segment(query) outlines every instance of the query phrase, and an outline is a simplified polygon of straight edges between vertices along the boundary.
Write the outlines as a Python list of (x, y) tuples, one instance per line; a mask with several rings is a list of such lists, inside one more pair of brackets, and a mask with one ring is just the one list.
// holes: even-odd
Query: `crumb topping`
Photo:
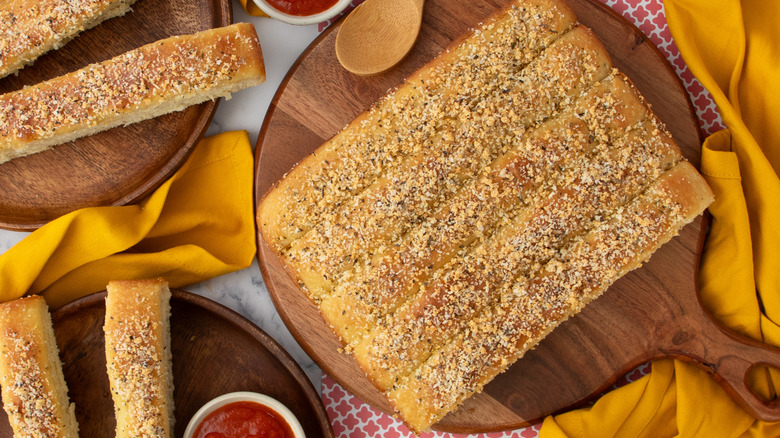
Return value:
[[(680, 178), (700, 177), (683, 159), (677, 146), (626, 77), (610, 67), (608, 57), (591, 32), (579, 26), (544, 30), (555, 1), (516, 0), (510, 10), (385, 98), (286, 176), (261, 204), (257, 219), (265, 237), (282, 257), (306, 292), (372, 382), (385, 393), (412, 430), (423, 431), (537, 344), (547, 333), (604, 291), (615, 280), (638, 265), (704, 208), (702, 201), (689, 199)], [(532, 44), (529, 38), (549, 37), (542, 46)]]
[[(116, 403), (115, 408), (128, 410), (124, 415), (133, 419), (136, 430), (132, 431), (134, 436), (143, 437), (154, 437), (163, 436), (166, 432), (167, 412), (156, 407), (166, 402), (167, 390), (161, 384), (165, 379), (165, 353), (156, 346), (161, 343), (162, 322), (151, 317), (154, 313), (149, 310), (135, 309), (131, 312), (116, 316), (106, 322), (106, 336), (111, 339), (111, 354), (107, 365), (109, 373), (114, 376), (111, 389)], [(144, 303), (143, 297), (139, 293), (137, 297), (139, 304)], [(146, 305), (151, 307), (151, 303), (146, 299)]]
[(8, 0), (0, 3), (0, 78), (25, 66), (50, 49), (57, 49), (82, 31), (95, 25), (103, 20), (126, 12), (135, 0), (54, 0), (42, 1)]
[[(603, 63), (589, 46), (581, 30), (577, 29), (565, 35), (541, 53), (537, 59), (518, 71), (519, 75), (491, 74), (486, 79), (455, 86), (461, 95), (477, 95), (474, 105), (449, 105), (446, 114), (439, 115), (434, 133), (422, 146), (419, 153), (409, 155), (396, 166), (389, 169), (369, 188), (346, 201), (334, 213), (324, 215), (322, 221), (294, 243), (285, 256), (303, 272), (301, 276), (309, 292), (316, 297), (331, 290), (333, 283), (383, 246), (402, 236), (422, 222), (429, 212), (445, 203), (481, 170), (506, 153), (520, 133), (546, 120), (588, 86), (608, 74), (608, 69), (600, 68)], [(485, 95), (481, 92), (487, 89), (493, 91)], [(491, 69), (479, 69), (480, 74)]]
[(171, 38), (136, 49), (104, 62), (90, 65), (76, 72), (30, 87), (0, 96), (0, 148), (8, 148), (20, 142), (29, 142), (97, 125), (119, 113), (146, 108), (176, 96), (210, 88), (237, 75), (248, 62), (241, 54), (241, 48), (255, 42), (251, 37), (238, 33), (220, 32), (216, 38), (201, 34)]
[[(522, 95), (514, 92), (511, 103), (509, 93), (527, 79), (516, 74), (519, 69), (528, 64), (572, 25), (572, 20), (558, 11), (533, 6), (512, 8), (508, 14), (482, 28), (451, 51), (442, 54), (438, 65), (419, 71), (407, 82), (372, 107), (326, 144), (317, 154), (322, 159), (316, 165), (305, 162), (294, 171), (294, 179), (300, 186), (282, 182), (273, 196), (278, 197), (278, 203), (285, 206), (284, 211), (267, 219), (274, 221), (264, 225), (266, 233), (278, 251), (285, 251), (292, 241), (327, 218), (349, 198), (358, 194), (375, 183), (379, 177), (404, 163), (404, 157), (424, 154), (437, 149), (431, 146), (444, 142), (451, 144), (457, 139), (474, 138), (475, 146), (487, 140), (492, 144), (495, 140), (482, 120), (490, 119), (491, 124), (503, 121), (494, 107), (502, 102), (533, 107), (535, 103), (533, 92), (527, 89)], [(514, 117), (510, 111), (504, 117)]]
[(16, 358), (6, 363), (7, 370), (6, 374), (13, 377), (14, 381), (2, 389), (11, 399), (4, 398), (4, 408), (9, 416), (22, 419), (14, 424), (23, 436), (29, 437), (48, 436), (59, 436), (63, 432), (56, 403), (57, 396), (47, 383), (41, 366), (47, 366), (35, 358), (45, 354), (40, 350), (40, 346), (29, 337), (30, 333), (23, 333), (8, 327), (3, 334), (4, 340), (1, 353), (7, 358)]
[(690, 211), (680, 204), (676, 194), (659, 184), (654, 185), (591, 231), (560, 252), (540, 270), (529, 277), (521, 277), (509, 288), (504, 290), (497, 304), (470, 321), (467, 328), (458, 334), (457, 338), (435, 353), (411, 375), (397, 384), (389, 393), (391, 399), (413, 397), (419, 405), (418, 409), (426, 414), (430, 425), (471, 394), (480, 391), (486, 382), (505, 369), (554, 328), (600, 294), (608, 282), (636, 267), (649, 257), (658, 243), (670, 237), (684, 223), (690, 220)]

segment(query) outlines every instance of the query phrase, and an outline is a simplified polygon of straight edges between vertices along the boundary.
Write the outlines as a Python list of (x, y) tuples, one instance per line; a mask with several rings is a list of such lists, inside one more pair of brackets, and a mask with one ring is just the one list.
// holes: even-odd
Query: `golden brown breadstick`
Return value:
[(253, 26), (247, 22), (208, 30), (191, 35), (172, 37), (144, 46), (103, 62), (90, 65), (78, 71), (0, 96), (0, 162), (42, 151), (56, 145), (118, 126), (133, 123), (183, 109), (189, 106), (220, 97), (264, 81), (265, 73), (261, 49)]
[(107, 368), (117, 422), (116, 437), (159, 437), (172, 436), (174, 423), (173, 383), (169, 320), (170, 316), (170, 293), (167, 283), (163, 279), (149, 280), (113, 281), (107, 285), (106, 314), (104, 326)]
[(83, 31), (93, 27), (106, 20), (124, 14), (129, 11), (135, 0), (5, 0), (0, 3), (0, 78), (7, 76), (32, 63), (41, 55), (53, 49), (58, 49)]
[(0, 383), (4, 408), (7, 414), (15, 436), (31, 437), (36, 436), (78, 438), (78, 426), (75, 416), (75, 407), (69, 400), (58, 350), (51, 319), (45, 300), (39, 296), (31, 296), (0, 304)]

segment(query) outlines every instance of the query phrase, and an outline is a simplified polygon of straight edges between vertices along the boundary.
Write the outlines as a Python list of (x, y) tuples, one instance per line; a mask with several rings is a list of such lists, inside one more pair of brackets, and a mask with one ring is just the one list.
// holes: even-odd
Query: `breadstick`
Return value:
[(112, 281), (107, 285), (106, 314), (104, 327), (107, 368), (116, 417), (116, 437), (157, 437), (172, 436), (174, 423), (173, 383), (169, 320), (170, 314), (170, 293), (167, 283), (161, 279), (154, 280)]
[(75, 72), (0, 96), (0, 162), (42, 151), (56, 145), (118, 126), (133, 123), (184, 109), (189, 106), (223, 96), (228, 97), (233, 92), (262, 82), (265, 78), (263, 58), (255, 31), (251, 24), (241, 23), (230, 26), (208, 30), (192, 35), (173, 37), (149, 44), (98, 64), (93, 64)]
[(45, 300), (39, 296), (31, 296), (0, 304), (0, 383), (4, 408), (14, 431), (14, 436), (27, 437), (40, 436), (78, 438), (78, 426), (75, 416), (75, 407), (69, 400), (61, 362), (50, 315)]
[(5, 0), (0, 3), (0, 78), (16, 72), (35, 61), (38, 57), (51, 50), (60, 48), (83, 31), (91, 28), (108, 19), (127, 13), (135, 0)]

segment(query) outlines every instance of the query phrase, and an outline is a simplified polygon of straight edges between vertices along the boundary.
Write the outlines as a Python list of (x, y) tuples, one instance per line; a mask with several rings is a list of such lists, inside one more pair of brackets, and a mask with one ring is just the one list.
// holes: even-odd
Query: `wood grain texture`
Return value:
[[(209, 101), (185, 110), (135, 124), (116, 128), (55, 147), (47, 151), (0, 164), (0, 227), (15, 230), (33, 230), (64, 214), (82, 207), (109, 205), (124, 205), (136, 201), (152, 191), (170, 176), (182, 164), (209, 126), (219, 101)], [(105, 60), (146, 44), (175, 35), (189, 34), (215, 27), (225, 26), (232, 22), (231, 0), (137, 0), (131, 12), (104, 22), (85, 32), (58, 50), (46, 54), (14, 75), (0, 79), (0, 93), (9, 92), (77, 70), (91, 63)]]
[[(711, 320), (698, 302), (695, 279), (705, 228), (702, 216), (681, 231), (680, 235), (659, 250), (646, 265), (620, 279), (604, 295), (553, 332), (539, 346), (437, 424), (434, 429), (455, 432), (485, 432), (516, 428), (552, 413), (568, 410), (590, 401), (628, 371), (647, 360), (662, 357), (680, 357), (695, 362), (720, 382), (735, 399), (754, 415), (767, 419), (780, 419), (778, 405), (756, 398), (745, 384), (747, 369), (760, 362), (780, 366), (779, 351), (729, 333)], [(338, 22), (317, 39), (291, 69), (271, 105), (258, 140), (256, 152), (256, 201), (297, 162), (330, 138), (367, 107), (473, 26), (507, 1), (503, 0), (430, 0), (426, 3), (422, 32), (414, 49), (401, 64), (376, 77), (359, 77), (351, 74), (339, 66), (333, 48)], [(582, 23), (592, 28), (605, 44), (616, 66), (631, 79), (675, 137), (686, 157), (698, 167), (701, 139), (695, 114), (683, 87), (665, 59), (641, 32), (610, 9), (592, 0), (568, 0)], [(386, 399), (372, 386), (350, 356), (336, 352), (340, 344), (303, 292), (291, 281), (277, 257), (258, 234), (260, 267), (277, 309), (299, 343), (330, 376), (360, 398), (385, 412), (392, 411)]]
[[(421, 27), (424, 0), (411, 0), (390, 2), (380, 0), (363, 2), (343, 20), (335, 42), (335, 51), (340, 64), (352, 73), (363, 75), (370, 75), (384, 72), (402, 60), (414, 45)], [(391, 22), (385, 19), (389, 16), (396, 17)]]
[[(237, 391), (250, 391), (264, 393), (284, 403), (298, 417), (308, 437), (333, 437), (333, 432), (318, 393), (295, 361), (273, 339), (240, 315), (208, 299), (184, 291), (172, 290), (171, 319), (175, 412), (175, 436), (182, 436), (189, 420), (202, 405), (219, 395)], [(52, 317), (70, 398), (75, 405), (80, 435), (87, 437), (106, 437), (114, 435), (115, 419), (106, 368), (103, 327), (105, 312), (105, 291), (73, 302), (53, 312)], [(0, 414), (0, 436), (7, 437), (13, 436), (6, 415), (3, 410)]]

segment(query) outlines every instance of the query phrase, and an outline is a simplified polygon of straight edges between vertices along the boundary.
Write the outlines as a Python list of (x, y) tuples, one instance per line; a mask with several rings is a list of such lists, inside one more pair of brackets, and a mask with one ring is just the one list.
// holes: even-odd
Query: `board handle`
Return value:
[(780, 349), (737, 334), (722, 326), (702, 310), (699, 320), (685, 328), (681, 327), (673, 333), (671, 340), (673, 347), (670, 355), (691, 360), (720, 383), (731, 397), (755, 418), (766, 421), (780, 421), (780, 399), (767, 400), (750, 388), (748, 376), (755, 367), (766, 366), (780, 370)]

